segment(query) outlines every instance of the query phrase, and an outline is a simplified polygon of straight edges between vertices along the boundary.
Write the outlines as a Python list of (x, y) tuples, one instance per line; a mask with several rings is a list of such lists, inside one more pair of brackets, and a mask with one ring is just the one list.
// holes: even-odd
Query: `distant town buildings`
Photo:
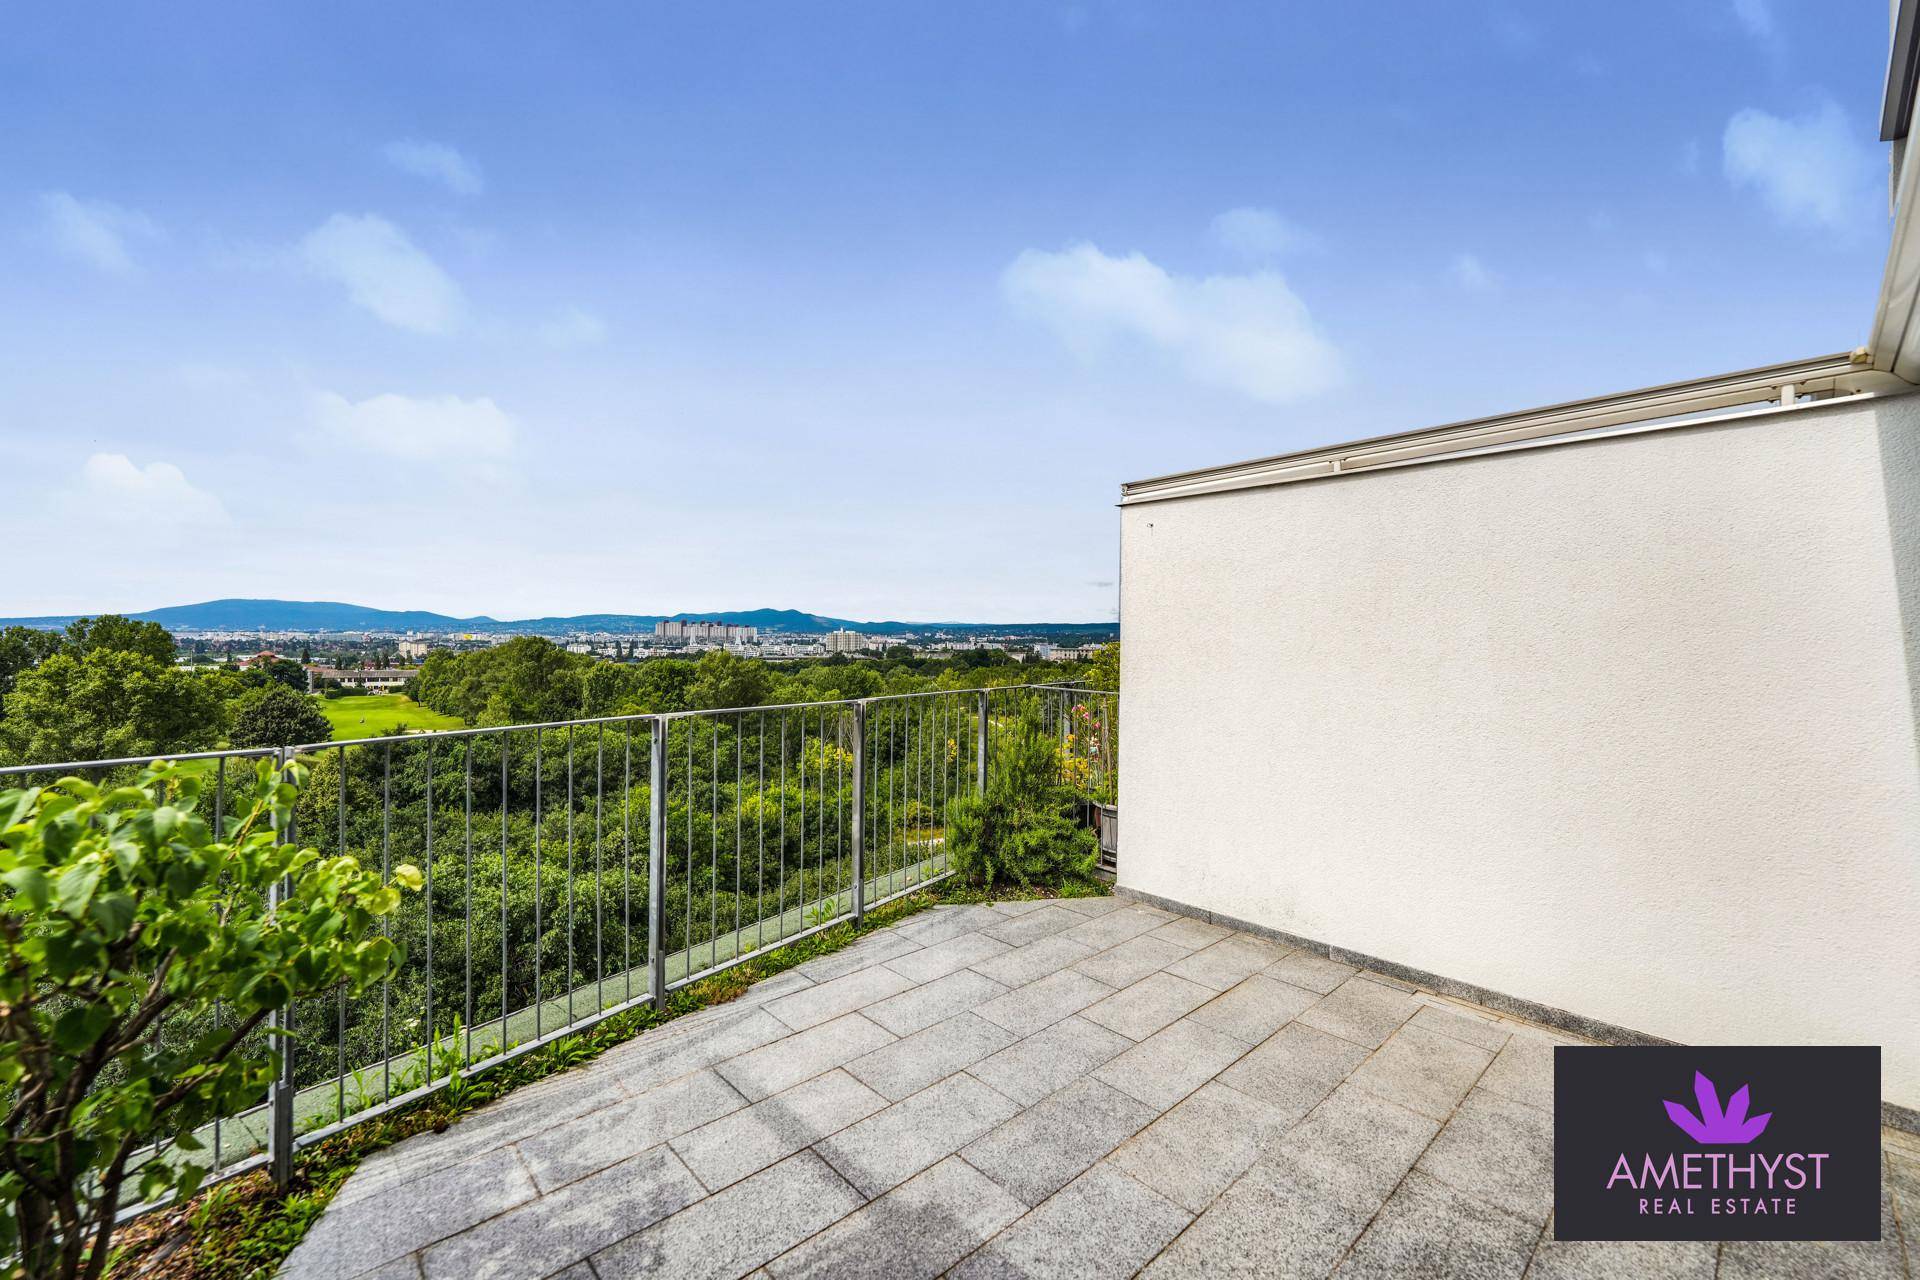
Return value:
[(365, 693), (381, 693), (396, 692), (418, 672), (413, 668), (338, 668), (315, 665), (307, 667), (309, 692), (316, 692), (323, 681), (333, 680), (346, 688)]
[(424, 659), (437, 645), (430, 641), (419, 639), (402, 639), (396, 647), (396, 652), (401, 660), (416, 661)]
[(825, 649), (829, 654), (857, 652), (863, 648), (866, 637), (861, 633), (846, 629), (840, 629), (826, 633), (823, 642)]
[(735, 644), (753, 643), (758, 637), (757, 627), (709, 621), (664, 620), (655, 624), (654, 634), (657, 639), (680, 640), (692, 643)]

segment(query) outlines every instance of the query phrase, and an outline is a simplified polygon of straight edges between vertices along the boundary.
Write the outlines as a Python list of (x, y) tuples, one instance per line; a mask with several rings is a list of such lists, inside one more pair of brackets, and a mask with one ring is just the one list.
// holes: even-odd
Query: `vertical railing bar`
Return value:
[(819, 727), (816, 741), (821, 750), (820, 758), (822, 767), (816, 788), (816, 860), (819, 880), (823, 887), (830, 886), (833, 917), (840, 915), (840, 870), (837, 848), (834, 863), (834, 874), (830, 879), (827, 874), (827, 860), (825, 856), (826, 815), (824, 807), (824, 798), (826, 790), (827, 712), (824, 707), (819, 713)]
[[(833, 711), (835, 728), (834, 741), (835, 782), (834, 794), (836, 879), (848, 866), (845, 845), (845, 797), (844, 753), (839, 744), (842, 736), (844, 709), (837, 706)], [(849, 902), (857, 924), (862, 917), (861, 896), (857, 889), (850, 893)]]
[[(346, 1119), (344, 1088), (346, 1073), (346, 1048), (347, 1018), (346, 991), (344, 984), (337, 992), (336, 1024), (337, 1055), (336, 1120)], [(335, 756), (339, 780), (337, 798), (337, 854), (344, 856), (347, 852), (347, 775), (346, 746), (336, 748)]]
[(437, 1029), (434, 1015), (433, 902), (433, 842), (434, 820), (433, 793), (434, 771), (434, 739), (428, 738), (426, 746), (426, 820), (424, 857), (425, 865), (424, 892), (426, 917), (425, 966), (426, 971), (424, 1072), (423, 1083), (433, 1082), (432, 1051)]
[(692, 910), (693, 901), (692, 874), (694, 855), (694, 826), (693, 809), (695, 796), (696, 776), (693, 751), (695, 734), (690, 719), (685, 729), (686, 752), (685, 792), (686, 796), (686, 838), (685, 847), (686, 869), (686, 894), (684, 904), (685, 925), (683, 939), (685, 962), (683, 977), (694, 972), (693, 953)]
[(784, 938), (788, 932), (785, 903), (787, 835), (786, 824), (786, 786), (787, 730), (785, 709), (779, 712), (780, 726), (779, 836), (780, 880), (778, 930), (777, 937)]
[(632, 769), (631, 753), (633, 725), (629, 722), (623, 726), (624, 746), (622, 822), (622, 857), (623, 901), (622, 922), (624, 999), (632, 1000), (631, 914), (631, 873), (632, 869), (631, 830)]
[(983, 688), (979, 695), (978, 704), (976, 789), (984, 795), (987, 786), (988, 770), (988, 743), (990, 712), (990, 689)]
[(510, 733), (502, 733), (501, 738), (501, 963), (500, 971), (501, 1011), (500, 1032), (498, 1050), (504, 1053), (507, 1049), (509, 1010), (508, 934), (509, 927), (508, 912), (509, 881), (508, 876), (509, 832), (509, 793), (510, 789), (509, 762)]
[(604, 738), (605, 724), (598, 727), (596, 746), (596, 773), (594, 835), (595, 865), (594, 927), (595, 931), (596, 1015), (606, 1007), (604, 993), (603, 896), (603, 856)]
[(648, 946), (651, 997), (656, 1010), (664, 1010), (666, 998), (665, 955), (663, 940), (665, 925), (665, 820), (667, 777), (667, 726), (664, 720), (655, 717), (650, 723), (649, 771), (650, 779), (649, 809)]
[(853, 912), (856, 924), (864, 919), (865, 908), (864, 831), (865, 787), (865, 754), (864, 745), (866, 726), (867, 703), (862, 699), (853, 704), (853, 782), (852, 805), (854, 812), (851, 853), (853, 888)]
[[(224, 842), (224, 797), (226, 756), (221, 756), (216, 762), (216, 787), (214, 801), (214, 830), (216, 839)], [(212, 1169), (217, 1170), (223, 1167), (222, 1150), (222, 1118), (216, 1113), (213, 1124), (213, 1146)], [(223, 1002), (215, 1001), (215, 1029), (220, 1028), (225, 1020)]]
[[(278, 1033), (275, 1037), (280, 1057), (268, 1097), (269, 1117), (268, 1149), (270, 1176), (275, 1186), (284, 1189), (290, 1185), (294, 1150), (295, 1048), (292, 1036), (294, 1003), (290, 1000), (271, 1014), (269, 1025)], [(283, 876), (268, 887), (268, 910), (275, 915), (291, 886)], [(291, 813), (284, 831), (277, 809), (278, 797), (276, 793), (270, 819), (277, 843), (292, 843)], [(276, 790), (286, 779), (287, 751), (282, 747), (274, 752), (274, 775)]]
[(1110, 780), (1114, 781), (1115, 798), (1117, 804), (1117, 779), (1112, 773), (1114, 766), (1110, 731), (1111, 719), (1109, 714), (1112, 700), (1103, 697), (1100, 702), (1103, 776), (1103, 785)]
[(720, 718), (716, 715), (710, 722), (710, 853), (709, 886), (710, 919), (709, 932), (709, 965), (718, 964), (717, 931), (717, 899), (718, 885), (717, 862), (718, 812), (719, 726)]
[[(919, 763), (915, 765), (913, 774), (921, 808), (931, 816), (930, 793), (924, 771), (927, 761), (927, 749), (926, 745), (928, 702), (918, 701), (916, 709), (918, 728), (915, 735), (915, 742), (920, 758)], [(924, 876), (924, 857), (916, 857), (914, 864), (917, 874)], [(930, 834), (921, 852), (930, 856), (931, 849)], [(928, 826), (922, 829), (930, 831), (930, 820)]]
[(887, 772), (888, 802), (887, 867), (889, 892), (899, 867), (900, 853), (897, 835), (899, 828), (894, 797), (897, 783), (901, 780), (901, 763), (898, 744), (898, 735), (901, 706), (899, 702), (889, 703), (888, 726), (888, 768)]
[[(392, 742), (384, 744), (382, 790), (382, 884), (391, 883), (391, 811)], [(391, 1064), (392, 1060), (390, 1039), (391, 1027), (391, 975), (382, 979), (381, 1008), (381, 1055), (383, 1082), (382, 1102), (392, 1098)], [(389, 915), (382, 918), (383, 935), (391, 938), (393, 918)]]
[(543, 1033), (544, 994), (542, 957), (544, 938), (542, 928), (543, 871), (542, 858), (543, 812), (543, 748), (544, 730), (536, 728), (534, 760), (534, 840), (535, 884), (533, 944), (535, 967), (534, 1000), (535, 1024), (535, 1038), (539, 1039)]
[[(805, 737), (807, 722), (806, 714), (803, 708), (798, 712), (799, 736), (796, 764), (798, 775), (798, 861), (800, 880), (799, 903), (802, 915), (800, 926), (805, 928), (808, 900), (806, 889), (806, 871), (807, 817), (805, 777)], [(822, 890), (816, 881), (815, 896), (819, 895)]]
[(766, 713), (759, 712), (757, 739), (758, 761), (756, 795), (756, 814), (758, 849), (756, 889), (756, 950), (765, 944), (764, 888), (765, 852), (765, 816), (764, 799), (766, 768)]
[(733, 793), (733, 805), (736, 822), (733, 856), (735, 876), (733, 951), (736, 956), (741, 951), (742, 835), (741, 803), (744, 725), (744, 712), (735, 716), (736, 769)]
[(566, 849), (565, 894), (566, 898), (566, 953), (567, 963), (566, 994), (567, 1026), (575, 1023), (574, 994), (577, 983), (575, 960), (574, 860), (575, 848), (575, 783), (574, 724), (568, 724), (566, 738), (567, 806), (565, 823)]
[(473, 788), (472, 774), (474, 739), (468, 738), (464, 764), (464, 842), (465, 876), (464, 931), (464, 986), (463, 1021), (465, 1036), (463, 1063), (472, 1061), (473, 999), (472, 965), (473, 961), (472, 909), (473, 903), (473, 867), (472, 822)]

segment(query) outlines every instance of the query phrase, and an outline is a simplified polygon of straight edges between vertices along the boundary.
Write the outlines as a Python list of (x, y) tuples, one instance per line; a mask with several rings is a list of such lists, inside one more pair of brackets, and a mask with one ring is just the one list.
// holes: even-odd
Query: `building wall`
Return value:
[(1881, 1043), (1887, 1099), (1920, 1109), (1920, 777), (1913, 674), (1920, 670), (1920, 396), (1849, 404), (1123, 508), (1123, 885), (1665, 1039), (1702, 1043)]

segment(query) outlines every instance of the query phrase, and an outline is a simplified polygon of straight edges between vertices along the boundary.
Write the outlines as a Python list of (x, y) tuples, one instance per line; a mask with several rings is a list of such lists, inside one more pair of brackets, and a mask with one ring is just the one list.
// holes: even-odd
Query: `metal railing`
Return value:
[[(842, 701), (600, 718), (174, 756), (208, 772), (217, 830), (238, 764), (303, 762), (309, 772), (284, 839), (355, 857), (385, 874), (408, 861), (423, 869), (424, 883), (381, 928), (406, 946), (404, 964), (375, 991), (351, 1000), (343, 989), (296, 1002), (255, 1035), (287, 1045), (279, 1074), (258, 1105), (205, 1127), (199, 1152), (169, 1155), (206, 1164), (213, 1180), (265, 1165), (284, 1185), (295, 1151), (552, 1041), (805, 936), (831, 927), (951, 874), (944, 830), (947, 803), (986, 786), (994, 726), (1031, 712), (1061, 744), (1063, 767), (1090, 809), (1116, 797), (1118, 728), (1115, 695), (1061, 684), (919, 692)], [(98, 773), (148, 764), (141, 758), (0, 768), (0, 778)], [(205, 1026), (174, 1025), (164, 1035), (198, 1035)]]

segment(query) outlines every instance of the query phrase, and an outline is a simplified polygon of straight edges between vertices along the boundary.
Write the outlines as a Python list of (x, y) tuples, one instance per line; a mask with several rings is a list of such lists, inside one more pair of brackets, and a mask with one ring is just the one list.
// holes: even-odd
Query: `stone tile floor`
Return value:
[(743, 999), (652, 1031), (581, 1069), (516, 1092), (437, 1135), (422, 1135), (367, 1160), (283, 1269), (292, 1280), (672, 1277), (1053, 1277), (1324, 1276), (1603, 1277), (1913, 1276), (1920, 1265), (1920, 1143), (1888, 1135), (1883, 1240), (1856, 1244), (1591, 1244), (1555, 1242), (1551, 1220), (1551, 1049), (1566, 1038), (1263, 939), (1119, 898), (936, 909), (758, 986)]

